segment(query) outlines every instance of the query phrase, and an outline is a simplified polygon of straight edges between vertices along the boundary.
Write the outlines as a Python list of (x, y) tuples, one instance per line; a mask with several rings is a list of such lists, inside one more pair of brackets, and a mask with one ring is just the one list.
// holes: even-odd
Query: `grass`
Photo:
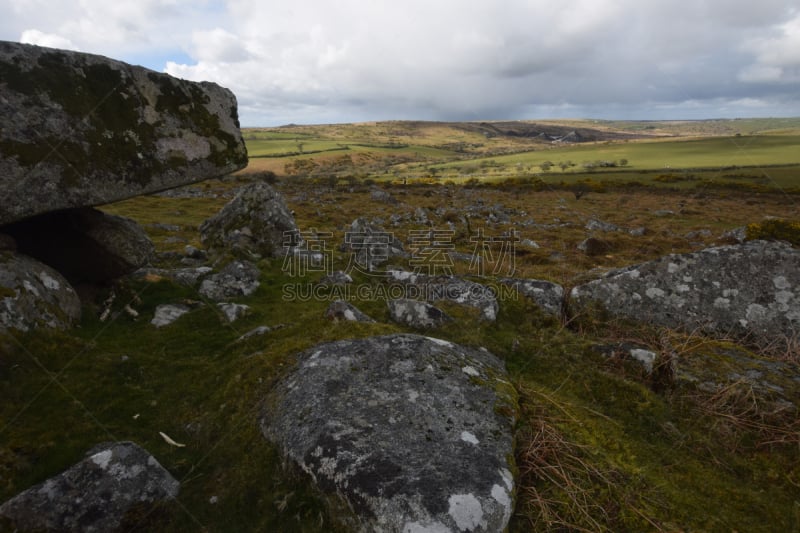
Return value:
[[(509, 531), (791, 531), (800, 527), (800, 456), (797, 409), (781, 409), (783, 397), (800, 402), (796, 354), (755, 354), (732, 342), (603, 319), (602, 314), (552, 319), (523, 299), (503, 300), (496, 323), (480, 322), (473, 310), (447, 306), (457, 320), (434, 335), (470, 346), (483, 346), (504, 360), (519, 396), (522, 413), (517, 429), (517, 504)], [(388, 322), (385, 301), (353, 302), (378, 324), (331, 323), (322, 317), (327, 301), (284, 300), (283, 285), (297, 281), (283, 273), (280, 260), (262, 260), (261, 289), (239, 302), (252, 306), (249, 315), (228, 325), (211, 302), (202, 301), (196, 291), (164, 280), (137, 280), (117, 287), (113, 318), (102, 323), (98, 318), (108, 287), (86, 303), (80, 328), (64, 333), (9, 333), (0, 339), (0, 501), (69, 467), (98, 442), (131, 439), (149, 450), (182, 484), (179, 500), (128, 518), (133, 531), (338, 531), (346, 509), (319, 492), (260, 435), (258, 418), (266, 391), (291, 369), (296, 353), (321, 342), (407, 331)], [(345, 226), (358, 217), (377, 218), (406, 243), (410, 231), (430, 227), (414, 220), (416, 208), (426, 209), (433, 228), (452, 228), (455, 251), (471, 254), (478, 229), (495, 236), (512, 229), (541, 248), (516, 250), (514, 276), (553, 280), (569, 288), (609, 269), (721, 243), (723, 232), (742, 225), (767, 232), (769, 219), (796, 220), (797, 198), (791, 194), (712, 187), (705, 181), (591, 191), (579, 199), (558, 182), (537, 185), (523, 180), (483, 180), (487, 168), (476, 173), (480, 180), (467, 186), (445, 185), (443, 180), (402, 185), (403, 172), (369, 186), (362, 179), (336, 181), (280, 176), (278, 184), (301, 228), (331, 232), (334, 267), (345, 268), (348, 258), (338, 250)], [(257, 158), (243, 174), (189, 187), (206, 195), (198, 198), (140, 197), (104, 207), (105, 211), (132, 217), (144, 226), (161, 252), (180, 251), (187, 242), (199, 246), (198, 225), (222, 207), (231, 191), (248, 182), (266, 160), (284, 166), (287, 158)], [(449, 129), (425, 123), (419, 140), (406, 123), (324, 126), (328, 136), (379, 145), (394, 137), (436, 151)], [(627, 228), (647, 228), (639, 238), (622, 231), (596, 234), (612, 245), (608, 253), (590, 258), (575, 248), (589, 233), (584, 226), (592, 217)], [(640, 366), (621, 356), (604, 356), (593, 347), (626, 341), (646, 346), (658, 354), (658, 375), (646, 376)], [(201, 304), (174, 324), (157, 330), (148, 323), (157, 305), (189, 299)], [(265, 142), (314, 142), (313, 127), (297, 127), (293, 132), (265, 130), (253, 133)], [(356, 171), (381, 160), (374, 154), (406, 149), (352, 147), (372, 156), (354, 160)], [(737, 378), (755, 369), (782, 389), (780, 393)], [(241, 335), (260, 324), (275, 327), (264, 335), (239, 342)], [(393, 196), (395, 205), (371, 200), (376, 185)], [(455, 272), (481, 279), (466, 261), (455, 261)], [(120, 311), (128, 302), (139, 312), (139, 319)], [(163, 432), (186, 448), (171, 447), (158, 433)], [(508, 221), (489, 222), (489, 214), (506, 213)], [(163, 256), (160, 266), (177, 266), (174, 256)], [(369, 277), (359, 275), (356, 283), (372, 283)], [(672, 143), (647, 143), (649, 150)], [(672, 168), (676, 175), (698, 172)]]

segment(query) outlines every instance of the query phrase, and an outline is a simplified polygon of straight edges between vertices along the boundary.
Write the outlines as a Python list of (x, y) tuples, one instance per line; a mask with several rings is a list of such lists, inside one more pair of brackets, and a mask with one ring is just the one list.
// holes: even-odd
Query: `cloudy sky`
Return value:
[(800, 4), (795, 0), (503, 0), (117, 0), (2, 0), (0, 39), (99, 53), (192, 80), (212, 80), (233, 90), (238, 96), (242, 126), (344, 122), (392, 119), (462, 120), (555, 118), (560, 117), (658, 119), (769, 116), (800, 116)]

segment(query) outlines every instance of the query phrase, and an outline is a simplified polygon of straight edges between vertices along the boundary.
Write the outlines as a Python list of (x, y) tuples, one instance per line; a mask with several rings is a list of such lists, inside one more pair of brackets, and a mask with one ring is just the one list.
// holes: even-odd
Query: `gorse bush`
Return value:
[(754, 240), (760, 239), (764, 240), (779, 240), (786, 241), (794, 245), (800, 245), (800, 221), (793, 221), (782, 219), (773, 219), (758, 223), (752, 223), (747, 226), (747, 240)]

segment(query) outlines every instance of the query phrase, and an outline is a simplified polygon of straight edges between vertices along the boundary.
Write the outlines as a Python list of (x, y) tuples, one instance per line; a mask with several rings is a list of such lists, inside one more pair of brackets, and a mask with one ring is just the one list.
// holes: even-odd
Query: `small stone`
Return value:
[(374, 323), (375, 321), (348, 302), (342, 300), (338, 300), (331, 303), (325, 313), (325, 317), (335, 322), (342, 321), (347, 321), (369, 323)]
[(250, 309), (249, 306), (242, 304), (222, 302), (224, 303), (218, 303), (217, 306), (222, 312), (228, 323), (232, 323), (246, 315)]
[(154, 318), (151, 320), (151, 324), (158, 328), (160, 328), (171, 324), (179, 318), (190, 311), (190, 308), (185, 305), (163, 304), (156, 307)]
[(397, 323), (420, 329), (435, 328), (440, 327), (454, 319), (436, 307), (426, 302), (417, 300), (405, 299), (396, 299), (387, 301), (389, 311), (390, 319)]

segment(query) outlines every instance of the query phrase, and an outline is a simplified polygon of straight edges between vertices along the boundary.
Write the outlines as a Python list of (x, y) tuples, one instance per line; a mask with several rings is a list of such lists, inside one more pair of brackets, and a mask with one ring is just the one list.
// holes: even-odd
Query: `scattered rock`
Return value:
[(197, 267), (192, 267), (173, 269), (145, 268), (139, 270), (134, 273), (135, 278), (145, 279), (155, 281), (161, 278), (169, 279), (181, 285), (192, 287), (196, 286), (202, 278), (213, 272), (213, 268), (206, 266), (201, 266)]
[(274, 389), (261, 422), (263, 434), (313, 477), (320, 489), (343, 496), (356, 515), (351, 530), (411, 532), (500, 532), (506, 529), (514, 504), (513, 428), (517, 414), (516, 394), (499, 359), (483, 349), (466, 348), (443, 340), (414, 335), (390, 335), (319, 345), (299, 355), (297, 369)]
[(578, 244), (577, 249), (589, 256), (594, 256), (603, 255), (610, 251), (611, 247), (610, 243), (607, 241), (592, 237), (590, 237)]
[(414, 214), (414, 221), (419, 224), (423, 224), (428, 225), (430, 222), (427, 209), (420, 207), (416, 207)]
[(331, 303), (325, 313), (325, 317), (336, 322), (341, 321), (351, 321), (369, 323), (374, 323), (375, 321), (348, 302), (342, 300), (338, 300)]
[(637, 237), (643, 236), (647, 234), (647, 230), (646, 227), (639, 227), (637, 228), (633, 228), (628, 230), (629, 235)]
[(222, 312), (228, 322), (231, 323), (245, 316), (250, 311), (250, 306), (242, 304), (223, 302), (216, 305)]
[(66, 279), (53, 269), (27, 256), (3, 250), (0, 254), (0, 331), (11, 328), (26, 331), (39, 327), (65, 329), (81, 319), (81, 303), (75, 291)]
[(519, 242), (519, 246), (520, 246), (524, 248), (535, 249), (539, 249), (540, 245), (534, 241), (526, 238), (527, 239), (523, 239)]
[(712, 236), (712, 232), (707, 229), (702, 229), (687, 233), (684, 238), (688, 240), (695, 240), (709, 238)]
[(584, 229), (591, 231), (614, 232), (623, 231), (619, 226), (597, 219), (592, 218), (588, 221)]
[(85, 282), (93, 283), (110, 281), (128, 274), (148, 264), (155, 253), (155, 247), (143, 229), (134, 221), (128, 218), (106, 214), (93, 208), (79, 208), (41, 214), (3, 227), (3, 231), (10, 235), (16, 240), (19, 251), (53, 267), (74, 284)]
[(217, 274), (212, 274), (203, 280), (199, 290), (200, 294), (212, 300), (219, 301), (250, 295), (257, 290), (260, 285), (260, 272), (254, 264), (248, 261), (243, 260), (231, 262)]
[(322, 278), (319, 282), (320, 285), (329, 286), (342, 286), (347, 285), (353, 282), (353, 278), (348, 274), (342, 271), (335, 271), (329, 274), (328, 274)]
[(135, 507), (150, 506), (162, 501), (174, 499), (179, 492), (180, 484), (151, 454), (132, 442), (119, 442), (98, 446), (89, 453), (86, 458), (62, 473), (21, 493), (0, 506), (0, 516), (10, 520), (13, 526), (22, 531), (98, 532), (117, 531), (123, 528), (126, 513)]
[(441, 327), (454, 319), (436, 307), (426, 302), (417, 300), (407, 299), (396, 299), (387, 301), (390, 319), (395, 322), (411, 327), (420, 329), (435, 328)]
[(212, 256), (230, 253), (236, 257), (247, 259), (283, 255), (300, 242), (299, 232), (291, 211), (287, 206), (282, 195), (265, 182), (255, 182), (241, 189), (233, 199), (223, 207), (221, 211), (201, 224), (200, 229), (201, 241)]
[(506, 278), (498, 281), (513, 288), (539, 306), (542, 310), (551, 315), (559, 317), (562, 315), (564, 298), (565, 293), (562, 286), (548, 281), (529, 279), (520, 279)]
[(371, 192), (371, 198), (373, 201), (385, 203), (390, 204), (398, 204), (397, 200), (388, 192), (380, 189), (373, 189)]
[(247, 332), (237, 339), (237, 341), (242, 341), (256, 336), (260, 336), (270, 332), (278, 328), (274, 328), (267, 326), (263, 325), (255, 328)]
[(654, 216), (661, 217), (675, 216), (675, 213), (673, 210), (657, 210), (653, 212)]
[(800, 251), (783, 242), (750, 241), (743, 244), (710, 248), (694, 253), (668, 256), (646, 263), (611, 272), (601, 279), (576, 287), (572, 291), (572, 299), (579, 307), (598, 301), (613, 315), (670, 327), (682, 327), (690, 330), (699, 327), (710, 333), (724, 335), (738, 334), (758, 344), (786, 342), (800, 333)]
[(643, 369), (647, 374), (651, 374), (654, 368), (654, 364), (658, 357), (658, 354), (647, 347), (627, 342), (620, 342), (620, 343), (600, 345), (593, 346), (593, 349), (606, 357), (614, 357), (634, 361), (641, 365)]
[(187, 258), (198, 260), (203, 260), (203, 261), (208, 259), (208, 255), (206, 251), (195, 247), (191, 245), (186, 245), (184, 249), (184, 253)]
[(195, 83), (100, 56), (9, 42), (0, 42), (0, 69), (4, 81), (0, 86), (0, 115), (7, 117), (0, 132), (0, 187), (5, 197), (15, 200), (0, 203), (0, 225), (48, 212), (71, 208), (99, 205), (224, 175), (247, 166), (247, 155), (238, 124), (236, 99), (230, 91), (212, 83)]
[(482, 319), (492, 321), (496, 320), (499, 307), (495, 293), (489, 287), (455, 276), (431, 276), (398, 270), (387, 270), (390, 281), (404, 285), (404, 292), (407, 298), (429, 301), (444, 300), (480, 309)]
[(722, 234), (722, 239), (731, 243), (739, 244), (744, 243), (747, 239), (747, 227), (745, 226), (732, 229)]
[(151, 324), (158, 328), (166, 326), (171, 324), (179, 318), (191, 310), (189, 306), (178, 304), (161, 304), (156, 307), (154, 317), (151, 321)]
[(381, 227), (371, 223), (364, 218), (359, 218), (353, 221), (345, 233), (345, 239), (341, 250), (353, 254), (354, 263), (362, 270), (366, 272), (374, 272), (377, 267), (386, 263), (393, 257), (401, 257), (405, 256), (404, 248), (402, 242), (397, 239), (392, 232), (387, 232)]

